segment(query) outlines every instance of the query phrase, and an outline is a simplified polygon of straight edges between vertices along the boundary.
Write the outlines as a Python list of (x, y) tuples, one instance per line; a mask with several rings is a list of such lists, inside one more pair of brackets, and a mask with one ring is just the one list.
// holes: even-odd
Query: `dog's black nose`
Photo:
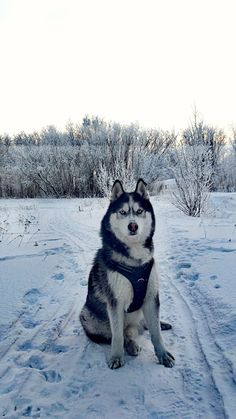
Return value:
[(131, 230), (129, 231), (133, 233), (137, 231), (138, 230), (138, 226), (135, 222), (131, 222), (128, 226), (128, 229)]

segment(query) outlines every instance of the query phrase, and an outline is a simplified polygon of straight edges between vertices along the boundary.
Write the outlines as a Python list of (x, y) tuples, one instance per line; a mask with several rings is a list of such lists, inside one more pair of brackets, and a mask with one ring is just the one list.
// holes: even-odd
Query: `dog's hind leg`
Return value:
[(109, 323), (109, 320), (102, 320), (98, 318), (90, 311), (86, 305), (85, 304), (80, 314), (80, 321), (82, 325), (87, 336), (93, 341), (97, 343), (111, 343), (111, 331)]
[(141, 347), (136, 343), (134, 339), (138, 336), (139, 332), (137, 327), (132, 326), (128, 326), (125, 331), (124, 340), (124, 342), (125, 348), (128, 354), (132, 356), (136, 356), (140, 353), (141, 349)]

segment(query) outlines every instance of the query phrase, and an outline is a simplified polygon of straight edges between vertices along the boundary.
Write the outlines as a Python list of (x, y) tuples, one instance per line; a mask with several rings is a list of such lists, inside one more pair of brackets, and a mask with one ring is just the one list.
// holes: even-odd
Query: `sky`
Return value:
[(80, 122), (85, 114), (98, 115), (103, 118), (127, 124), (136, 121), (140, 126), (179, 130), (189, 124), (195, 106), (205, 122), (226, 130), (236, 123), (236, 27), (235, 23), (236, 9), (236, 0), (45, 0), (0, 0), (0, 133), (6, 132), (12, 134), (23, 130), (29, 132), (52, 124), (62, 129), (68, 121)]

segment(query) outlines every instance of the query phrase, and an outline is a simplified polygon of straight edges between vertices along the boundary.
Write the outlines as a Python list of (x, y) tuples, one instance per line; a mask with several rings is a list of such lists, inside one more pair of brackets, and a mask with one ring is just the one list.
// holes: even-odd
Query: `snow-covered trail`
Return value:
[[(219, 343), (215, 332), (217, 328), (217, 319), (223, 308), (222, 302), (204, 294), (204, 284), (197, 284), (201, 274), (201, 266), (208, 263), (209, 254), (202, 252), (196, 252), (191, 242), (196, 242), (196, 239), (183, 240), (177, 232), (185, 234), (189, 232), (185, 217), (180, 217), (179, 225), (174, 217), (176, 210), (170, 206), (169, 201), (164, 199), (161, 205), (157, 206), (157, 220), (159, 220), (158, 229), (159, 234), (156, 249), (163, 267), (162, 282), (163, 291), (167, 287), (167, 292), (172, 300), (175, 314), (174, 331), (181, 339), (181, 333), (186, 344), (185, 348), (179, 351), (181, 358), (185, 358), (185, 350), (188, 354), (187, 364), (191, 357), (190, 351), (199, 352), (199, 364), (196, 364), (197, 356), (193, 357), (192, 370), (188, 372), (189, 366), (184, 367), (184, 374), (190, 374), (188, 384), (192, 381), (197, 388), (201, 388), (200, 392), (206, 391), (210, 409), (214, 402), (210, 398), (214, 395), (220, 409), (216, 417), (235, 417), (236, 407), (236, 376), (233, 364)], [(198, 219), (191, 219), (191, 229), (194, 223), (201, 230), (202, 226)], [(236, 248), (224, 247), (223, 252), (230, 253), (236, 251)], [(203, 246), (206, 233), (204, 227), (204, 238), (200, 241)], [(204, 383), (204, 377), (208, 379), (208, 384)], [(214, 275), (210, 275), (211, 280), (216, 279)], [(207, 417), (211, 414), (206, 409)], [(236, 335), (232, 333), (232, 337), (234, 340)], [(202, 403), (201, 397), (200, 398), (199, 408)], [(236, 332), (235, 328), (230, 332)]]
[[(25, 285), (20, 304), (10, 322), (5, 324), (0, 335), (0, 415), (7, 418), (42, 417), (79, 419), (88, 418), (181, 418), (217, 418), (234, 417), (236, 396), (232, 365), (229, 358), (225, 357), (219, 343), (215, 341), (213, 331), (208, 323), (207, 304), (204, 297), (191, 286), (177, 280), (179, 273), (185, 270), (195, 274), (176, 233), (169, 224), (173, 211), (165, 200), (160, 203), (154, 199), (154, 204), (157, 216), (156, 255), (159, 261), (161, 276), (161, 308), (162, 318), (173, 323), (173, 331), (162, 332), (166, 345), (176, 358), (176, 365), (172, 370), (157, 364), (148, 333), (139, 338), (143, 349), (137, 358), (126, 356), (126, 363), (123, 368), (113, 371), (108, 368), (106, 362), (110, 346), (99, 346), (87, 340), (78, 320), (78, 314), (85, 300), (87, 279), (95, 252), (101, 242), (98, 235), (100, 221), (104, 211), (103, 203), (93, 201), (79, 205), (77, 200), (49, 201), (37, 200), (36, 204), (40, 231), (30, 240), (23, 240), (20, 247), (13, 245), (2, 248), (0, 255), (0, 275), (8, 274), (7, 278), (14, 282), (16, 276), (9, 267), (14, 265), (14, 271)], [(25, 279), (27, 275), (31, 278), (31, 283)], [(32, 245), (37, 239), (37, 246)]]

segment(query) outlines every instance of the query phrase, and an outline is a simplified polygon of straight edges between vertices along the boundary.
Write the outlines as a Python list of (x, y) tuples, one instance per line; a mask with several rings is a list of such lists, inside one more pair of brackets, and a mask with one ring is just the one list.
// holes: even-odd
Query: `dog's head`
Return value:
[(141, 179), (139, 179), (134, 192), (128, 193), (124, 191), (122, 184), (119, 180), (116, 180), (112, 188), (110, 205), (108, 209), (107, 214), (109, 225), (109, 229), (119, 241), (129, 247), (135, 243), (139, 243), (148, 246), (151, 242), (155, 227), (155, 221), (154, 212), (149, 197), (145, 182)]

